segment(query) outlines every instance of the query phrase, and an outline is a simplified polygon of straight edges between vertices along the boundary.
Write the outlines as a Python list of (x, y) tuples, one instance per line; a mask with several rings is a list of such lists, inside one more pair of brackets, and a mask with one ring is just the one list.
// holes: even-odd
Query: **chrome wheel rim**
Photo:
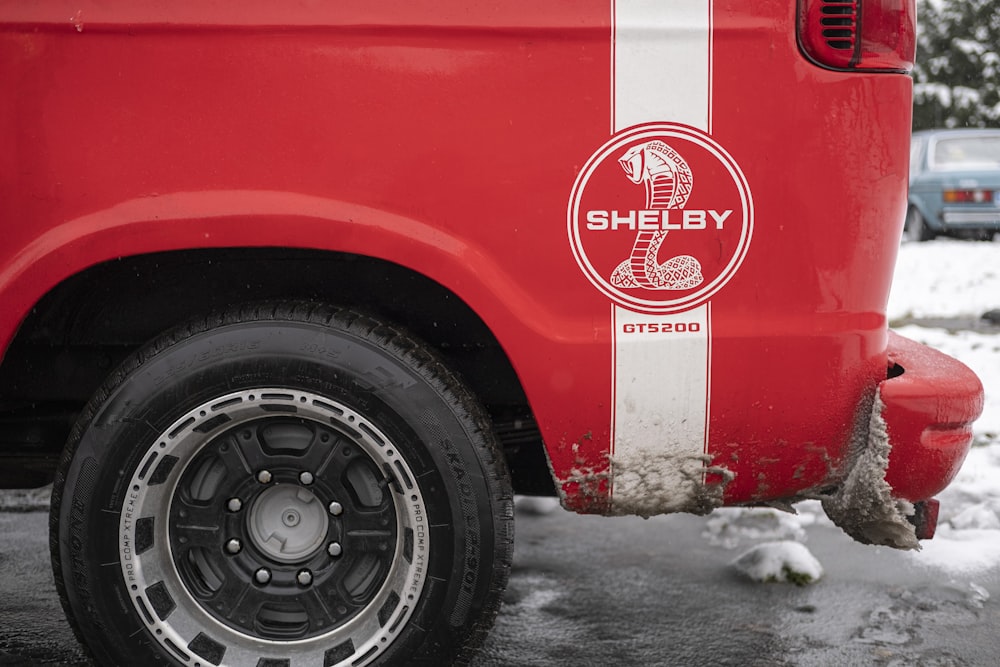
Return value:
[(172, 657), (184, 664), (274, 664), (297, 665), (368, 664), (384, 652), (404, 627), (424, 587), (429, 540), (424, 501), (410, 468), (390, 439), (372, 422), (346, 405), (314, 393), (280, 388), (254, 388), (214, 398), (186, 413), (162, 433), (143, 456), (123, 497), (119, 527), (121, 570), (134, 607), (150, 633)]

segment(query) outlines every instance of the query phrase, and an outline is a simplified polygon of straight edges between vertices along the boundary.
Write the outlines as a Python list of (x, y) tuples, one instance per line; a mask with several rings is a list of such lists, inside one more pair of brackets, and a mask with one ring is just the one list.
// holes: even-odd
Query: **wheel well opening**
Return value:
[(302, 249), (256, 248), (193, 250), (127, 257), (94, 266), (64, 281), (43, 297), (23, 322), (0, 368), (0, 486), (37, 486), (47, 482), (76, 415), (112, 371), (136, 349), (171, 328), (190, 319), (242, 303), (281, 300), (310, 300), (356, 309), (403, 327), (434, 349), (454, 372), (458, 373), (486, 407), (510, 465), (516, 492), (546, 495), (555, 494), (538, 429), (523, 390), (507, 356), (487, 326), (469, 306), (443, 286), (400, 265), (368, 257)]

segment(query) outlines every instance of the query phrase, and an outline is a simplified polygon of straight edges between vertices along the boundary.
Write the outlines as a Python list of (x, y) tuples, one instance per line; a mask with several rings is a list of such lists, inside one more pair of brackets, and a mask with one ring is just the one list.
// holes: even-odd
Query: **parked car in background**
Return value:
[(903, 238), (914, 241), (927, 241), (939, 235), (949, 235), (991, 240), (1000, 227), (1000, 130), (984, 129), (944, 129), (914, 132), (911, 142), (911, 155), (909, 200)]

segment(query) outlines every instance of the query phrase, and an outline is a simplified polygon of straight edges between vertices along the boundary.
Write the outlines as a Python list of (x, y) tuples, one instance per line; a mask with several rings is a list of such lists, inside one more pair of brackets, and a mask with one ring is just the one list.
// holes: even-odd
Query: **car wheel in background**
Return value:
[(934, 232), (930, 229), (919, 210), (914, 206), (910, 206), (907, 211), (904, 227), (903, 236), (903, 241), (918, 242), (922, 242), (932, 240), (935, 236)]

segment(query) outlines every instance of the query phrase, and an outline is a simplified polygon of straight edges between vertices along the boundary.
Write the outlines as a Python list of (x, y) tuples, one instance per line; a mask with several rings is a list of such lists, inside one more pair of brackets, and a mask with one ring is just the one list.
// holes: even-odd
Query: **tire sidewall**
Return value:
[(904, 226), (904, 239), (910, 242), (923, 242), (928, 241), (934, 238), (934, 233), (925, 220), (922, 214), (917, 206), (911, 204), (907, 210)]

